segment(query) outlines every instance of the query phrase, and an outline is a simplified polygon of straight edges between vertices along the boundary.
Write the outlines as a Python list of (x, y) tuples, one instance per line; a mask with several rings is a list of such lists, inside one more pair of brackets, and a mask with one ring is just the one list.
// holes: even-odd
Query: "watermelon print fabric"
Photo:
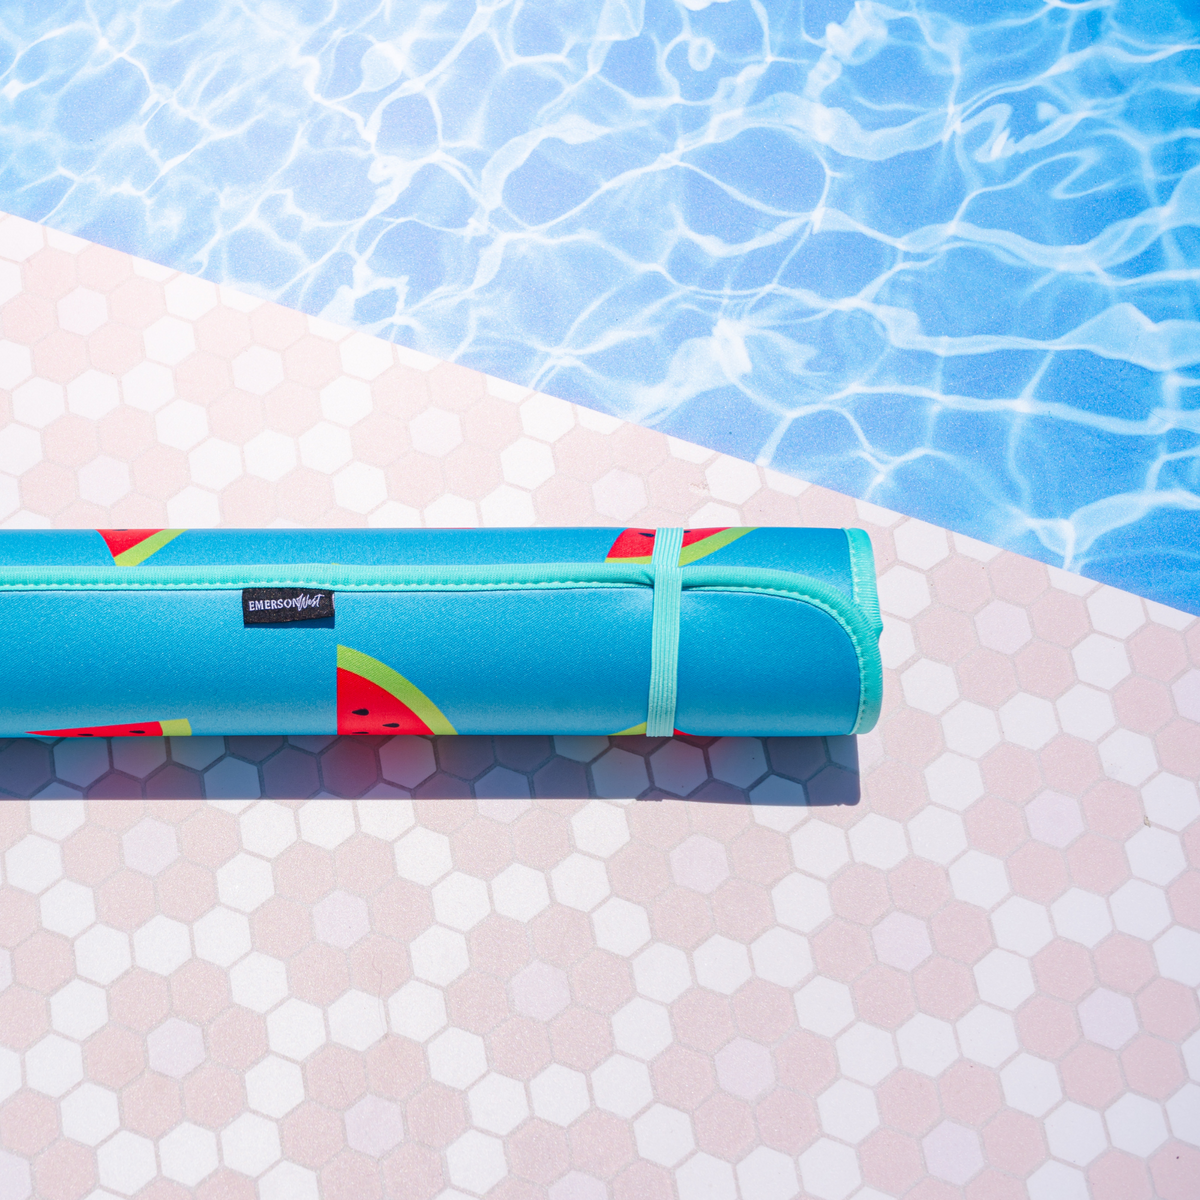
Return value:
[[(608, 734), (646, 729), (656, 586), (655, 529), (597, 529), (0, 531), (0, 676), (9, 684), (0, 705), (0, 736), (133, 736), (249, 734)], [(675, 727), (695, 736), (847, 734), (871, 728), (879, 709), (878, 611), (870, 546), (864, 533), (839, 529), (711, 528), (684, 531), (673, 587), (679, 588)], [(256, 626), (243, 624), (241, 588), (320, 587), (336, 593), (336, 617)]]

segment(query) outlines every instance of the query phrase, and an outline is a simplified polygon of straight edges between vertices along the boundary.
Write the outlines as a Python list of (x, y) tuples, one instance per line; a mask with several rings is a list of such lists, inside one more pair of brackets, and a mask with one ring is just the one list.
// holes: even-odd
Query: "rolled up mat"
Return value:
[(7, 531), (0, 533), (0, 735), (468, 734), (835, 735), (867, 731), (877, 720), (881, 698), (880, 622), (870, 541), (861, 530), (782, 528), (659, 529), (533, 528), (460, 530), (197, 530)]

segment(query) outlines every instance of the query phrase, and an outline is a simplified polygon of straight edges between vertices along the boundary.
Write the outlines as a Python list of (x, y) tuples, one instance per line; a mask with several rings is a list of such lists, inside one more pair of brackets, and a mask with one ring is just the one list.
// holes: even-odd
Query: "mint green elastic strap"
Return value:
[(678, 654), (682, 582), (682, 571), (679, 564), (684, 530), (680, 528), (656, 529), (651, 566), (654, 574), (654, 592), (652, 625), (651, 668), (646, 735), (650, 737), (668, 737), (673, 735), (677, 694)]

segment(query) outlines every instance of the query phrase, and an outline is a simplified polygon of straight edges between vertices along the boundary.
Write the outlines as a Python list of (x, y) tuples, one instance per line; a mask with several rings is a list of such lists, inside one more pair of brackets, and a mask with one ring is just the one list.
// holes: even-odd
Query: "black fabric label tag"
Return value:
[(310, 620), (334, 617), (334, 593), (330, 590), (295, 588), (255, 588), (242, 590), (243, 617), (245, 626)]

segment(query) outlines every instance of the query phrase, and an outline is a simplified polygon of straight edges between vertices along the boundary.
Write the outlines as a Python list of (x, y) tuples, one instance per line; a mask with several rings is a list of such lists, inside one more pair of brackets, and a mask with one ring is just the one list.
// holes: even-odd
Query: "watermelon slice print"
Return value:
[(116, 566), (134, 566), (140, 564), (186, 530), (179, 529), (125, 529), (121, 530), (96, 530), (107, 545)]
[[(636, 725), (627, 729), (608, 735), (616, 737), (622, 736), (645, 735), (647, 730), (647, 722), (644, 721)], [(692, 736), (676, 728), (673, 731), (673, 735), (687, 737)]]
[[(686, 566), (720, 549), (752, 531), (752, 527), (724, 527), (686, 530), (683, 537), (679, 566)], [(653, 529), (632, 528), (621, 531), (606, 556), (606, 562), (650, 563), (652, 559), (655, 534)]]
[(403, 676), (379, 660), (348, 647), (339, 645), (337, 649), (337, 680), (336, 685), (337, 729), (338, 735), (456, 734), (456, 730), (433, 701)]
[(128, 724), (31, 731), (36, 736), (81, 737), (176, 736), (192, 736), (192, 731), (189, 721), (185, 719), (176, 719)]

